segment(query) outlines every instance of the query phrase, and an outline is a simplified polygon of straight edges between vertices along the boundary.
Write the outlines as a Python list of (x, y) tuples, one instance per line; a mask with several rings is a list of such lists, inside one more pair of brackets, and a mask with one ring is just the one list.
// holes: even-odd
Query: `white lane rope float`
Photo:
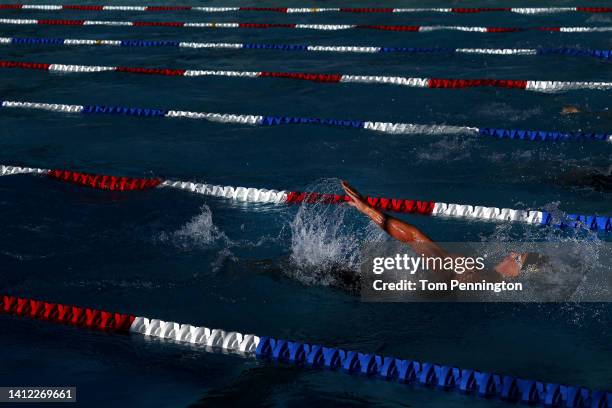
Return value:
[(165, 68), (157, 68), (113, 66), (81, 65), (0, 60), (0, 68), (7, 68), (40, 71), (67, 74), (87, 74), (109, 72), (154, 75), (182, 77), (224, 77), (253, 79), (260, 78), (277, 78), (316, 82), (321, 83), (352, 83), (401, 86), (413, 88), (435, 88), (456, 89), (480, 87), (488, 87), (516, 89), (538, 92), (550, 93), (574, 90), (612, 90), (612, 82), (600, 81), (567, 81), (545, 80), (487, 79), (430, 78), (377, 75), (363, 75), (293, 72), (262, 71), (196, 70)]
[(49, 25), (72, 26), (103, 26), (146, 27), (170, 27), (228, 29), (273, 29), (277, 28), (311, 30), (333, 31), (357, 29), (364, 29), (388, 31), (422, 33), (438, 31), (455, 31), (479, 33), (509, 33), (531, 31), (568, 33), (585, 33), (608, 32), (612, 31), (612, 26), (584, 26), (566, 27), (554, 26), (548, 27), (544, 26), (532, 27), (497, 27), (475, 26), (439, 25), (426, 26), (412, 25), (351, 24), (307, 24), (285, 23), (261, 23), (239, 22), (188, 22), (166, 21), (128, 21), (106, 20), (78, 20), (56, 19), (6, 19), (0, 19), (0, 24), (15, 25)]
[[(100, 190), (115, 191), (137, 191), (158, 188), (173, 188), (207, 196), (222, 198), (242, 202), (276, 204), (290, 204), (313, 203), (340, 204), (352, 200), (347, 195), (329, 194), (317, 192), (305, 192), (256, 188), (225, 186), (156, 178), (146, 178), (124, 177), (83, 173), (77, 171), (10, 166), (1, 165), (0, 176), (28, 174), (43, 175), (56, 180)], [(490, 207), (408, 199), (401, 199), (369, 196), (365, 198), (370, 205), (384, 211), (439, 217), (445, 217), (496, 222), (511, 222), (534, 225), (548, 225), (557, 227), (584, 228), (605, 232), (612, 230), (612, 217), (608, 216), (573, 214), (558, 216), (546, 211), (530, 210), (519, 210), (507, 208)]]
[(307, 342), (290, 340), (211, 328), (140, 316), (8, 295), (0, 295), (0, 313), (15, 317), (26, 318), (108, 333), (141, 336), (160, 339), (210, 352), (229, 352), (252, 358), (308, 369), (325, 369), (393, 381), (404, 384), (414, 384), (444, 391), (454, 390), (463, 394), (548, 407), (562, 407), (577, 408), (581, 407), (610, 408), (612, 404), (612, 393), (604, 391), (593, 391), (585, 387), (538, 381), (471, 369), (356, 351)]
[(69, 114), (94, 115), (117, 115), (135, 117), (203, 120), (220, 123), (259, 126), (302, 125), (318, 125), (345, 128), (360, 129), (388, 134), (405, 135), (461, 135), (490, 137), (500, 139), (555, 142), (576, 141), (595, 141), (612, 142), (612, 133), (593, 133), (580, 131), (570, 132), (539, 130), (530, 130), (495, 128), (481, 128), (470, 126), (455, 126), (443, 124), (433, 125), (327, 118), (300, 117), (273, 115), (240, 114), (185, 111), (173, 109), (165, 109), (96, 105), (77, 105), (20, 101), (0, 101), (0, 108), (26, 110), (35, 110)]
[(500, 12), (507, 12), (526, 15), (566, 13), (570, 12), (593, 13), (612, 13), (612, 7), (463, 7), (441, 8), (400, 8), (378, 7), (325, 7), (321, 8), (305, 7), (210, 7), (178, 5), (135, 6), (131, 5), (87, 5), (81, 4), (65, 5), (10, 3), (8, 4), (0, 4), (0, 9), (52, 11), (127, 11), (131, 12), (136, 11), (161, 12), (192, 11), (207, 13), (250, 12), (270, 12), (296, 14), (311, 13), (455, 13), (462, 14)]
[(585, 49), (569, 47), (545, 48), (455, 48), (433, 47), (401, 47), (350, 45), (321, 45), (250, 43), (193, 42), (166, 40), (140, 40), (80, 39), (33, 37), (0, 37), (0, 45), (63, 46), (98, 46), (150, 48), (155, 47), (164, 47), (206, 50), (258, 50), (297, 51), (327, 53), (352, 54), (422, 54), (448, 57), (448, 55), (457, 54), (499, 56), (544, 56), (557, 55), (579, 57), (590, 57), (608, 60), (612, 60), (612, 50), (604, 49)]

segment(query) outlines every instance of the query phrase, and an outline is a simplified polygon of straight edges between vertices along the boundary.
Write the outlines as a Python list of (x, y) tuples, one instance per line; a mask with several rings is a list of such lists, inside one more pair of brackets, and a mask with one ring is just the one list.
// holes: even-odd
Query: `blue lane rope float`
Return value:
[(146, 108), (94, 105), (74, 105), (17, 101), (0, 101), (0, 107), (14, 109), (29, 109), (71, 114), (96, 115), (118, 115), (140, 117), (182, 118), (211, 121), (221, 123), (259, 126), (304, 125), (316, 125), (359, 129), (390, 134), (435, 135), (456, 135), (483, 136), (488, 138), (533, 141), (557, 142), (578, 141), (591, 141), (612, 142), (612, 133), (569, 132), (472, 127), (468, 126), (430, 125), (403, 123), (380, 122), (360, 120), (279, 116), (268, 116), (248, 114), (238, 114), (199, 112)]
[(139, 47), (143, 48), (158, 47), (173, 47), (193, 49), (237, 49), (260, 50), (301, 51), (338, 53), (379, 54), (393, 53), (447, 55), (459, 54), (505, 56), (540, 56), (557, 55), (579, 57), (591, 57), (606, 60), (612, 60), (612, 50), (583, 49), (567, 47), (522, 49), (514, 48), (453, 48), (431, 47), (400, 47), (366, 46), (326, 45), (280, 44), (250, 43), (219, 43), (189, 42), (166, 40), (123, 40), (89, 39), (40, 38), (22, 37), (0, 37), (0, 44), (9, 45), (87, 46)]
[(170, 340), (179, 344), (205, 347), (204, 350), (231, 352), (264, 360), (270, 360), (302, 368), (323, 369), (380, 378), (405, 384), (414, 384), (444, 391), (454, 390), (466, 395), (550, 407), (575, 407), (608, 408), (612, 407), (612, 393), (603, 391), (592, 391), (585, 387), (539, 381), (440, 364), (360, 352), (310, 343), (261, 336), (173, 322), (139, 316), (5, 295), (0, 295), (0, 313), (87, 329), (127, 335), (140, 335)]
[(267, 337), (261, 337), (255, 352), (258, 358), (271, 360), (300, 367), (310, 367), (378, 377), (406, 384), (415, 384), (444, 391), (454, 390), (466, 395), (476, 395), (482, 398), (495, 398), (510, 402), (520, 402), (530, 405), (542, 405), (546, 407), (609, 407), (612, 400), (610, 393), (596, 391), (592, 392), (586, 388), (553, 383), (548, 383), (470, 369), (462, 369), (457, 367), (359, 352), (315, 344), (305, 343)]

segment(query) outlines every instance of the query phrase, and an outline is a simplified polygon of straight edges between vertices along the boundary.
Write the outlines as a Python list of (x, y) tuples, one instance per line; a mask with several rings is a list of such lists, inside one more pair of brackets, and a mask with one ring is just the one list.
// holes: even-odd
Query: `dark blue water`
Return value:
[[(0, 178), (0, 292), (233, 330), (317, 342), (361, 350), (597, 388), (612, 388), (612, 308), (608, 305), (368, 304), (334, 284), (328, 273), (332, 266), (357, 268), (355, 256), (364, 241), (381, 237), (353, 210), (241, 205), (165, 189), (133, 194), (108, 194), (29, 176)], [(257, 128), (192, 121), (79, 116), (4, 110), (0, 112), (0, 163), (134, 176), (155, 176), (212, 183), (286, 189), (314, 188), (337, 192), (337, 179), (347, 179), (366, 193), (515, 208), (556, 208), (572, 212), (610, 214), (611, 195), (568, 183), (576, 173), (608, 167), (612, 145), (595, 143), (551, 145), (459, 137), (389, 136), (360, 131), (307, 126)], [(76, 385), (82, 406), (129, 406), (307, 405), (448, 407), (453, 406), (501, 406), (505, 404), (328, 372), (304, 371), (132, 337), (114, 336), (0, 316), (0, 385)], [(321, 84), (295, 81), (203, 78), (188, 79), (117, 74), (59, 75), (5, 69), (0, 74), (0, 99), (61, 103), (121, 105), (238, 113), (271, 114), (534, 129), (611, 131), (612, 117), (597, 114), (609, 106), (609, 92), (582, 91), (551, 95), (496, 89), (426, 90), (384, 86)], [(12, 46), (0, 46), (1, 58), (37, 62), (210, 69), (301, 71), (440, 77), (581, 80), (612, 80), (610, 62), (566, 57), (509, 57), (410, 55), (351, 55), (268, 51)], [(161, 28), (0, 26), (1, 36), (400, 46), (509, 47), (565, 46), (612, 49), (609, 34), (569, 34), (534, 32), (491, 35), (449, 32), (421, 34), (366, 31), (224, 30)], [(612, 25), (612, 16), (571, 13), (530, 17), (500, 13), (472, 15), (277, 14), (115, 13), (1, 11), (3, 18), (76, 18), (128, 20), (289, 22), (534, 26)], [(572, 232), (456, 220), (406, 217), (436, 241), (520, 239), (575, 241), (586, 237)], [(564, 105), (576, 105), (595, 114), (559, 115)], [(541, 1), (538, 6), (595, 5), (587, 2)], [(334, 6), (327, 2), (305, 3), (287, 0), (282, 6)], [(423, 7), (419, 1), (395, 1), (392, 7)], [(584, 249), (611, 238), (592, 234)], [(364, 2), (345, 6), (388, 6), (392, 3)], [(238, 5), (280, 6), (271, 1)], [(426, 6), (449, 6), (448, 2), (428, 2)], [(478, 5), (504, 7), (495, 0)]]

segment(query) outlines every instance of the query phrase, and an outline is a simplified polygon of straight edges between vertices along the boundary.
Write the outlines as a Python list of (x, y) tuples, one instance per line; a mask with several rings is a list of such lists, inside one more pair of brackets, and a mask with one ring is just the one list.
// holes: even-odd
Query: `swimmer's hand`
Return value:
[(377, 225), (381, 226), (386, 225), (387, 217), (384, 213), (380, 212), (370, 205), (362, 195), (345, 181), (342, 181), (341, 184), (346, 193), (350, 198), (351, 200), (346, 203), (354, 207), (359, 211), (374, 221)]
[(362, 212), (371, 206), (367, 203), (364, 199), (362, 195), (353, 187), (346, 181), (342, 180), (341, 184), (346, 193), (352, 200), (347, 203)]

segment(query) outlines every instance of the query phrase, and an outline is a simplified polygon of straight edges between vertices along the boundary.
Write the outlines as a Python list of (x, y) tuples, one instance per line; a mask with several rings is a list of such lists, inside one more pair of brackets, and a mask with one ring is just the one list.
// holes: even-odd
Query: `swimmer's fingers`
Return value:
[(343, 180), (341, 184), (346, 193), (354, 200), (362, 200), (361, 194), (350, 185), (347, 181)]
[(346, 180), (342, 180), (341, 183), (341, 185), (345, 192), (350, 196), (354, 195), (354, 190)]

